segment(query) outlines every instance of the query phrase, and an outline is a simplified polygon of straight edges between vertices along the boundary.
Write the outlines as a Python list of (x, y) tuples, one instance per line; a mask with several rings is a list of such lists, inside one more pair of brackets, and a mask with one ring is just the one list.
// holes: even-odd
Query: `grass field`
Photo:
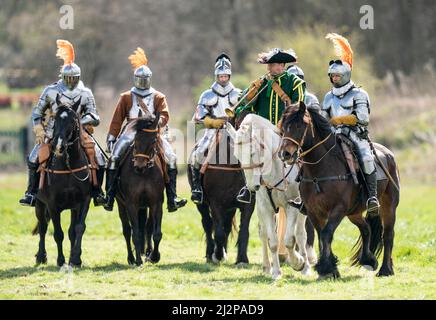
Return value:
[[(155, 265), (147, 263), (140, 268), (127, 266), (125, 244), (117, 212), (108, 213), (102, 209), (91, 208), (87, 220), (87, 228), (84, 238), (82, 259), (85, 265), (80, 269), (59, 269), (56, 265), (56, 249), (51, 225), (47, 237), (48, 265), (35, 268), (34, 255), (37, 250), (38, 237), (29, 235), (36, 221), (32, 209), (18, 206), (17, 202), (24, 189), (25, 179), (23, 174), (2, 174), (0, 178), (0, 299), (7, 299), (377, 299), (436, 299), (436, 214), (435, 203), (436, 187), (415, 185), (403, 186), (400, 206), (397, 212), (396, 234), (393, 259), (396, 275), (389, 278), (376, 278), (375, 273), (349, 266), (350, 251), (358, 235), (357, 229), (345, 220), (337, 230), (333, 248), (340, 260), (339, 270), (342, 276), (340, 280), (316, 281), (317, 275), (304, 277), (287, 266), (283, 266), (283, 278), (275, 283), (261, 272), (261, 246), (257, 231), (257, 217), (254, 213), (250, 229), (249, 255), (250, 265), (240, 269), (233, 265), (236, 257), (236, 236), (231, 242), (228, 254), (229, 260), (221, 265), (206, 264), (204, 238), (199, 214), (191, 203), (185, 208), (175, 213), (164, 213), (163, 226), (163, 238), (161, 244), (161, 261)], [(63, 212), (63, 223), (65, 235), (64, 250), (68, 260), (69, 244), (67, 233), (69, 221), (69, 212)], [(187, 190), (185, 182), (186, 177), (181, 176), (181, 189)]]

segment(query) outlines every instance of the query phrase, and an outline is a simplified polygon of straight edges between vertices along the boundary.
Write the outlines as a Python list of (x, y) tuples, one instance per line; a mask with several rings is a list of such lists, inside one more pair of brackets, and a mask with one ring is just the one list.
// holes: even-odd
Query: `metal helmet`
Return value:
[(80, 80), (81, 73), (81, 69), (80, 68), (77, 64), (73, 63), (65, 65), (61, 67), (60, 76), (65, 86), (72, 90), (77, 86)]
[(134, 74), (134, 86), (139, 89), (144, 90), (149, 89), (151, 85), (151, 82), (152, 72), (148, 66), (144, 65), (141, 66), (135, 69)]
[(214, 71), (215, 76), (222, 75), (229, 75), (229, 77), (232, 73), (231, 68), (231, 61), (229, 56), (224, 53), (223, 53), (216, 58), (215, 69), (215, 73)]
[(304, 80), (304, 73), (302, 69), (295, 65), (289, 66), (287, 70), (288, 74), (294, 74), (300, 78), (300, 79)]
[(351, 67), (348, 63), (341, 60), (331, 60), (329, 64), (328, 75), (332, 84), (332, 74), (337, 74), (341, 76), (341, 80), (336, 84), (333, 85), (336, 87), (341, 87), (348, 83), (351, 79)]

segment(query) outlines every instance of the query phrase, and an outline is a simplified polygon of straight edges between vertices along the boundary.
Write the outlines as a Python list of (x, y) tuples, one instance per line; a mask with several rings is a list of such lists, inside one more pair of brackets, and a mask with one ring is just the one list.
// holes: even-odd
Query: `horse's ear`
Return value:
[(138, 112), (138, 118), (142, 118), (143, 117), (143, 113), (141, 109), (139, 109)]
[(62, 103), (61, 103), (59, 94), (56, 94), (56, 99), (55, 100), (58, 107), (62, 105)]
[(299, 108), (299, 109), (301, 112), (305, 112), (307, 108), (304, 102), (305, 101), (300, 101)]
[(72, 106), (71, 108), (75, 111), (77, 111), (79, 106), (80, 106), (81, 102), (81, 98), (83, 97), (80, 97)]

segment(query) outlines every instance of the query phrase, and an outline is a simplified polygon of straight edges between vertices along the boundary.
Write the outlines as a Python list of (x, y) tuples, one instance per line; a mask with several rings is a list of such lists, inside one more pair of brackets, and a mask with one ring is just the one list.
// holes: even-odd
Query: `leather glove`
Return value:
[(44, 128), (42, 124), (38, 124), (33, 127), (33, 131), (36, 137), (35, 142), (37, 143), (35, 144), (40, 144), (44, 143), (45, 133), (46, 135)]
[(352, 114), (353, 115), (342, 116), (334, 117), (330, 119), (330, 123), (333, 125), (337, 126), (338, 125), (348, 125), (355, 126), (357, 123), (357, 118), (356, 116)]
[(209, 116), (206, 116), (204, 119), (204, 124), (206, 128), (213, 128), (217, 129), (221, 128), (226, 121), (225, 119), (214, 119)]
[(84, 127), (89, 134), (93, 134), (94, 132), (94, 127), (91, 125), (85, 125)]

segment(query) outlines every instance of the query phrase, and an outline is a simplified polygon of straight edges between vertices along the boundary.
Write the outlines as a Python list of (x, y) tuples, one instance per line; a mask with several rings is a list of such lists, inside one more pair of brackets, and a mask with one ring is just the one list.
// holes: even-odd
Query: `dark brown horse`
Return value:
[(72, 106), (62, 106), (57, 98), (59, 107), (55, 116), (54, 132), (51, 147), (52, 152), (47, 163), (47, 171), (42, 188), (38, 191), (35, 209), (38, 223), (33, 232), (40, 235), (39, 249), (36, 255), (36, 264), (46, 263), (47, 257), (45, 246), (45, 238), (49, 220), (52, 220), (54, 228), (54, 238), (56, 242), (58, 251), (57, 265), (62, 266), (65, 262), (62, 244), (64, 237), (61, 225), (61, 211), (71, 208), (71, 221), (68, 233), (71, 244), (71, 250), (69, 264), (73, 266), (81, 266), (81, 251), (82, 238), (86, 228), (85, 221), (88, 212), (91, 196), (90, 172), (86, 155), (80, 143), (80, 129), (79, 118), (75, 111), (80, 104), (80, 99)]
[[(161, 229), (164, 182), (164, 166), (159, 157), (160, 152), (158, 135), (159, 131), (158, 123), (159, 114), (153, 117), (138, 118), (135, 125), (136, 133), (133, 145), (128, 150), (125, 157), (120, 164), (120, 171), (116, 199), (118, 204), (119, 214), (122, 223), (123, 233), (127, 246), (129, 264), (142, 265), (141, 254), (145, 254), (146, 258), (156, 264), (160, 259), (159, 244), (162, 237)], [(131, 245), (132, 237), (135, 249), (136, 259), (133, 254)], [(146, 240), (148, 249), (144, 252)], [(154, 247), (151, 241), (153, 237)]]
[[(241, 212), (239, 231), (237, 243), (238, 249), (236, 264), (242, 264), (249, 263), (247, 253), (247, 249), (249, 237), (249, 225), (255, 204), (255, 196), (253, 195), (250, 203), (242, 203), (237, 201), (236, 197), (241, 189), (245, 184), (243, 172), (236, 159), (232, 162), (229, 158), (233, 156), (233, 146), (231, 146), (230, 137), (224, 129), (219, 132), (217, 139), (217, 143), (209, 149), (209, 155), (210, 163), (204, 173), (202, 181), (203, 191), (203, 203), (196, 206), (202, 217), (202, 223), (206, 236), (206, 258), (208, 262), (219, 262), (224, 259), (227, 251), (228, 237), (231, 232), (233, 223), (237, 209)], [(226, 157), (220, 160), (219, 149), (226, 151)], [(189, 167), (188, 174), (188, 179), (192, 186), (192, 172)]]
[(346, 216), (359, 228), (361, 236), (356, 244), (358, 249), (353, 258), (353, 264), (369, 266), (374, 270), (378, 267), (377, 258), (384, 246), (384, 256), (382, 265), (377, 276), (389, 276), (394, 274), (392, 259), (392, 252), (394, 236), (394, 226), (396, 215), (396, 209), (399, 203), (399, 191), (395, 186), (399, 186), (399, 172), (393, 155), (391, 151), (379, 144), (374, 144), (379, 158), (386, 163), (387, 169), (393, 180), (378, 180), (378, 197), (381, 205), (380, 210), (380, 215), (363, 217), (363, 213), (366, 209), (367, 190), (361, 185), (354, 185), (344, 154), (335, 134), (332, 134), (331, 127), (328, 120), (315, 111), (306, 108), (303, 102), (301, 104), (288, 107), (283, 116), (282, 129), (284, 133), (282, 148), (282, 158), (287, 161), (299, 161), (302, 165), (302, 176), (300, 186), (300, 193), (310, 219), (318, 233), (320, 256), (316, 269), (321, 278), (328, 277), (339, 277), (337, 266), (337, 257), (333, 254), (331, 246), (334, 232), (342, 220)]

